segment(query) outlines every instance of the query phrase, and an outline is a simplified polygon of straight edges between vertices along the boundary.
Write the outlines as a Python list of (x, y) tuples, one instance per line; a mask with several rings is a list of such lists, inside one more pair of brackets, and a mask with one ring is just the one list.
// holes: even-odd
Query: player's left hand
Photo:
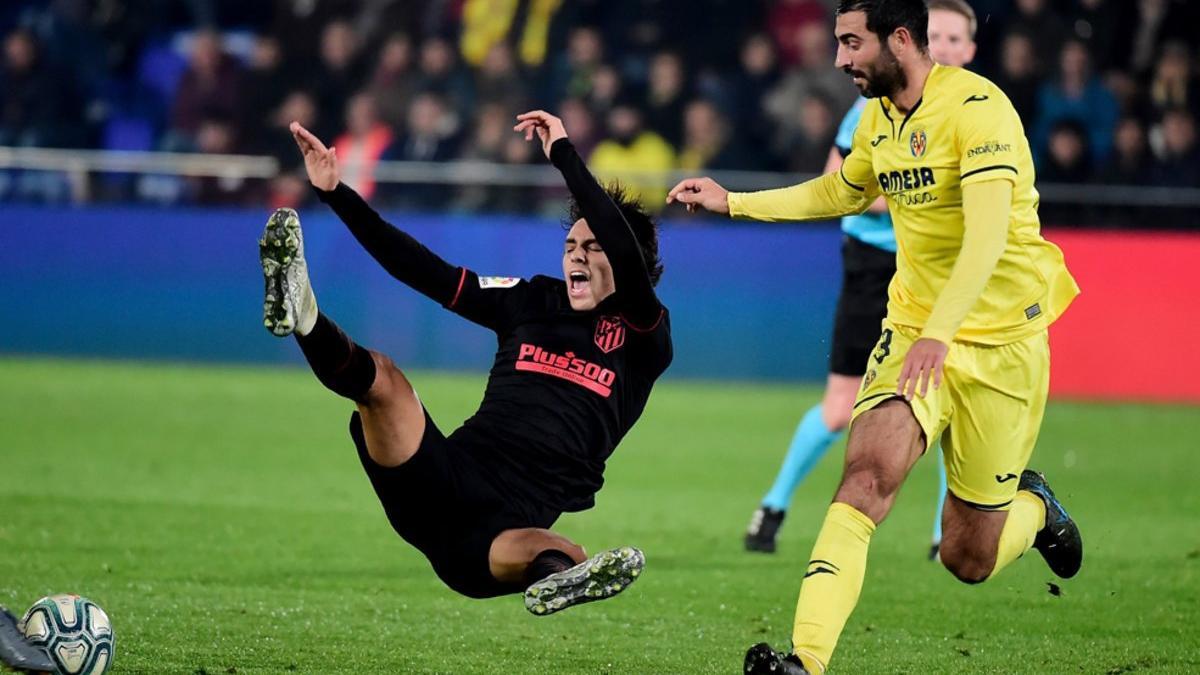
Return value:
[(544, 153), (549, 160), (552, 145), (559, 139), (568, 138), (562, 120), (558, 117), (541, 110), (536, 110), (517, 115), (518, 124), (513, 129), (517, 132), (524, 132), (527, 141), (531, 141), (535, 132), (542, 143)]
[(911, 401), (914, 394), (922, 398), (926, 396), (931, 380), (934, 389), (939, 388), (942, 382), (944, 365), (949, 349), (947, 344), (932, 338), (920, 338), (913, 343), (906, 356), (900, 373), (896, 393)]

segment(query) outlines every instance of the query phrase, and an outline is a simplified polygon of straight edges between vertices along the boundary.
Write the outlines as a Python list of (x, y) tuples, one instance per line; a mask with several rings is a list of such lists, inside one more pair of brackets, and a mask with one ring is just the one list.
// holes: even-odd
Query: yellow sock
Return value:
[(835, 502), (829, 507), (824, 523), (814, 546), (799, 596), (793, 632), (793, 649), (809, 671), (818, 674), (824, 672), (846, 622), (857, 603), (864, 578), (869, 543), (876, 524), (860, 511), (844, 503)]
[(1037, 533), (1044, 525), (1046, 516), (1045, 504), (1040, 498), (1028, 491), (1020, 490), (1016, 495), (1009, 509), (1007, 518), (999, 540), (995, 566), (989, 577), (993, 577), (1002, 569), (1021, 556), (1032, 547)]

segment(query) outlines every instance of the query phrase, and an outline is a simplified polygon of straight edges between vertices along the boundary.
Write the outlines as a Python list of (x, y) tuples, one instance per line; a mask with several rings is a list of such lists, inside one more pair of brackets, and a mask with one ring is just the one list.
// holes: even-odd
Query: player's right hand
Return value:
[(326, 191), (333, 191), (341, 180), (336, 155), (336, 148), (328, 148), (313, 134), (297, 122), (292, 121), (289, 128), (304, 158), (305, 166), (310, 182), (319, 189)]
[(670, 190), (666, 200), (667, 205), (676, 202), (684, 204), (689, 212), (693, 212), (698, 208), (703, 208), (711, 212), (729, 215), (728, 200), (728, 192), (711, 178), (703, 177), (683, 180)]

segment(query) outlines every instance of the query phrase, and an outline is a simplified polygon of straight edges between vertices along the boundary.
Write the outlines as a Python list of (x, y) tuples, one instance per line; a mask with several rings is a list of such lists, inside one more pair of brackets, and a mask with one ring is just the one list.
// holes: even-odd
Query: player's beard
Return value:
[(856, 77), (862, 78), (863, 83), (860, 87), (862, 95), (868, 98), (877, 98), (883, 96), (891, 98), (906, 87), (907, 83), (906, 75), (895, 56), (885, 43), (875, 64), (865, 71), (857, 71), (846, 69), (846, 72)]

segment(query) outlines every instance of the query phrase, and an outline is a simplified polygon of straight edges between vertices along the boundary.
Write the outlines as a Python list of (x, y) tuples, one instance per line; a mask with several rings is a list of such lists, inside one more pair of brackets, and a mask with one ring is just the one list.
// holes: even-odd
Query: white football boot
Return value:
[(539, 616), (548, 615), (574, 605), (609, 598), (621, 592), (639, 577), (645, 565), (645, 559), (641, 550), (631, 547), (623, 547), (602, 552), (571, 568), (551, 575), (529, 586), (524, 595), (525, 606), (529, 612)]
[(291, 208), (280, 208), (273, 213), (267, 222), (263, 236), (259, 241), (261, 262), (265, 279), (264, 326), (276, 336), (284, 337), (296, 332), (305, 336), (316, 322), (318, 311), (315, 297), (309, 279), (304, 254), (303, 238), (298, 214)]

